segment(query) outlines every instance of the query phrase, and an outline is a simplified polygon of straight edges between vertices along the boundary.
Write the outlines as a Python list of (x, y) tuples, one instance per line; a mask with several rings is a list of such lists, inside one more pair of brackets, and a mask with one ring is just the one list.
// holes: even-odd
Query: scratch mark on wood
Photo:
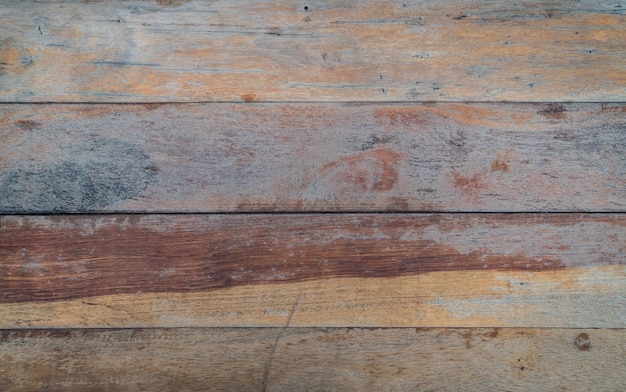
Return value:
[(267, 389), (267, 384), (271, 371), (274, 356), (277, 350), (279, 342), (286, 332), (290, 325), (293, 315), (297, 309), (303, 295), (303, 291), (300, 291), (290, 311), (286, 322), (284, 326), (277, 335), (264, 368), (262, 380), (262, 391), (265, 392)]

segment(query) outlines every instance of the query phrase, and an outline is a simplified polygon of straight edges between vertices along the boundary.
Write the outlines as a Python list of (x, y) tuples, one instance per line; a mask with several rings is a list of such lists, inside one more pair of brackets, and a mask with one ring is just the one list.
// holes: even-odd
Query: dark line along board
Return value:
[(204, 1), (81, 1), (46, 2), (2, 0), (0, 12), (0, 101), (8, 102), (307, 101), (587, 101), (624, 101), (626, 80), (625, 9), (616, 1), (457, 1), (338, 1), (334, 0), (288, 1), (236, 0)]
[(465, 327), (470, 326), (582, 327), (625, 327), (626, 247), (626, 214), (424, 214), (194, 215), (0, 216), (0, 319), (2, 328), (29, 327), (99, 327), (280, 326), (386, 327), (409, 326)]
[(591, 390), (620, 391), (626, 383), (625, 330), (601, 330), (508, 328), (464, 329), (336, 329), (304, 328), (210, 329), (17, 330), (0, 332), (0, 389), (6, 392), (43, 390), (50, 391), (221, 391), (244, 390), (249, 391), (340, 390), (344, 391), (383, 390), (456, 390), (461, 387), (465, 391)]
[(524, 211), (623, 211), (626, 207), (626, 107), (622, 104), (521, 104), (485, 103), (378, 104), (305, 103), (299, 104), (173, 104), (119, 105), (0, 105), (0, 142), (4, 148), (0, 160), (0, 211), (6, 213), (144, 212), (445, 211), (519, 212)]

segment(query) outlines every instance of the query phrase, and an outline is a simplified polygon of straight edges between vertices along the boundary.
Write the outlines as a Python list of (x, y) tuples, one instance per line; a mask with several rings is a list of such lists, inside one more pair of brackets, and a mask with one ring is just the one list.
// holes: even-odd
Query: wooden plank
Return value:
[(626, 327), (626, 214), (361, 214), (257, 215), (235, 215), (0, 216), (0, 327), (43, 327), (290, 326), (410, 326), (459, 327), (476, 326), (593, 327)]
[(3, 0), (0, 4), (0, 95), (2, 102), (289, 101), (580, 101), (624, 101), (626, 78), (626, 16), (621, 5), (613, 1), (584, 0), (565, 2), (526, 0), (513, 3), (493, 0), (383, 1), (314, 0), (293, 2), (288, 0), (150, 1), (72, 1), (44, 2)]
[(376, 211), (626, 211), (626, 106), (622, 104), (194, 104), (136, 105), (0, 105), (0, 211), (7, 213), (92, 212)]
[(281, 391), (310, 390), (375, 391), (455, 390), (474, 391), (533, 391), (556, 390), (579, 391), (621, 391), (626, 383), (626, 331), (605, 329), (374, 329), (298, 329), (262, 328), (255, 329), (45, 330), (5, 330), (0, 333), (0, 362), (3, 372), (0, 376), (0, 388), (7, 392), (43, 390), (52, 391), (142, 391), (254, 390)]
[(263, 362), (270, 354), (276, 332), (271, 329), (170, 330), (166, 329), (102, 330), (0, 330), (0, 391), (143, 391), (258, 390), (262, 380)]

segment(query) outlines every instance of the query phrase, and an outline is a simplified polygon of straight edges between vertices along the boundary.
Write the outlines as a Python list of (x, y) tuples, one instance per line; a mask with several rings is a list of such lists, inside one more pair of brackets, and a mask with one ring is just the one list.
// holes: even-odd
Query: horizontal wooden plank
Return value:
[(626, 106), (622, 104), (439, 104), (179, 104), (151, 105), (0, 105), (0, 211), (7, 213), (95, 212), (367, 211), (626, 211)]
[(3, 0), (0, 4), (0, 100), (6, 102), (285, 101), (497, 101), (624, 101), (626, 78), (626, 15), (623, 7), (614, 1), (583, 0), (566, 2), (524, 0), (513, 3), (493, 0), (379, 1), (310, 0), (293, 2), (288, 0), (150, 1), (62, 1), (48, 2)]
[(44, 390), (51, 391), (153, 391), (243, 390), (292, 391), (298, 390), (389, 391), (437, 390), (442, 391), (533, 391), (556, 390), (579, 391), (621, 391), (626, 381), (626, 330), (530, 329), (300, 329), (262, 328), (254, 329), (45, 330), (5, 330), (0, 332), (0, 388), (7, 392)]
[(436, 327), (481, 326), (626, 327), (626, 214), (359, 214), (259, 215), (235, 215), (4, 216), (0, 216), (0, 327), (43, 327), (290, 326), (431, 326)]
[(143, 391), (260, 390), (263, 371), (263, 363), (269, 355), (277, 332), (271, 329), (243, 329), (187, 330), (136, 329), (132, 330), (0, 330), (0, 365), (3, 371), (0, 377), (0, 389), (5, 392), (14, 391)]

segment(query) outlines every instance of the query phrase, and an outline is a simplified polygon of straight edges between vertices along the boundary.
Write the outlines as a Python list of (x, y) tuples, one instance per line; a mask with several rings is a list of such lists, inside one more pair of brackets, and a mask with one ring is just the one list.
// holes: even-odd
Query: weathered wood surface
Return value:
[(0, 100), (6, 102), (289, 101), (504, 101), (623, 101), (626, 94), (626, 17), (623, 5), (615, 1), (485, 1), (481, 0), (391, 1), (366, 0), (357, 3), (343, 0), (279, 1), (244, 0), (196, 1), (101, 1), (72, 1), (44, 2), (3, 0), (0, 5)]
[(626, 215), (576, 214), (455, 214), (447, 215), (375, 214), (281, 215), (222, 215), (0, 216), (0, 326), (4, 328), (27, 327), (279, 326), (443, 326), (626, 327)]
[(425, 390), (448, 391), (557, 391), (622, 391), (626, 381), (626, 330), (530, 329), (288, 329), (275, 328), (239, 329), (33, 330), (0, 330), (0, 390), (8, 392), (46, 390), (51, 391), (234, 391), (420, 391)]
[(300, 104), (176, 104), (154, 105), (0, 105), (0, 212), (26, 213), (107, 211), (112, 212), (364, 211), (622, 211), (626, 210), (626, 106), (619, 104)]
[[(0, 1), (0, 391), (198, 391), (202, 390), (319, 391), (510, 390), (624, 391), (626, 383), (626, 108), (626, 6), (615, 1), (494, 1), (282, 0)], [(237, 214), (252, 212), (353, 212), (349, 214)], [(103, 212), (113, 215), (5, 215)], [(421, 214), (368, 214), (413, 211)]]

